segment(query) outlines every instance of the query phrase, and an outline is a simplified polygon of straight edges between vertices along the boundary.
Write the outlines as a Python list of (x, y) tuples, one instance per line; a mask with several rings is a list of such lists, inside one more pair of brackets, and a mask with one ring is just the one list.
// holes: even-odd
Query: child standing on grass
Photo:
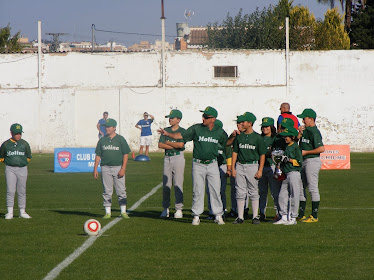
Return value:
[(259, 205), (259, 194), (258, 181), (262, 176), (263, 169), (265, 161), (266, 147), (260, 134), (259, 134), (253, 130), (253, 125), (256, 119), (256, 118), (251, 112), (247, 112), (242, 115), (243, 119), (242, 126), (244, 131), (236, 136), (233, 144), (232, 167), (232, 176), (236, 178), (236, 193), (238, 217), (234, 222), (234, 224), (240, 224), (244, 223), (244, 215), (245, 199), (248, 193), (251, 201), (253, 215), (252, 222), (254, 224), (260, 224), (260, 216), (258, 215)]
[(303, 160), (301, 150), (297, 143), (294, 143), (299, 131), (292, 127), (288, 127), (283, 130), (279, 135), (283, 137), (287, 145), (284, 154), (281, 167), (283, 172), (286, 174), (286, 179), (282, 183), (278, 199), (279, 199), (279, 212), (282, 218), (273, 224), (293, 225), (297, 224), (296, 218), (298, 217), (299, 200), (300, 188), (302, 184), (300, 171)]
[(20, 212), (19, 215), (20, 218), (29, 219), (32, 217), (25, 212), (26, 204), (26, 185), (28, 174), (27, 166), (32, 157), (31, 150), (28, 142), (22, 139), (23, 128), (20, 124), (16, 123), (10, 127), (11, 136), (13, 136), (1, 145), (0, 152), (0, 162), (4, 161), (5, 165), (5, 175), (7, 187), (7, 192), (6, 199), (8, 212), (4, 218), (8, 220), (13, 219), (13, 213), (15, 192), (17, 191), (18, 195), (18, 204)]

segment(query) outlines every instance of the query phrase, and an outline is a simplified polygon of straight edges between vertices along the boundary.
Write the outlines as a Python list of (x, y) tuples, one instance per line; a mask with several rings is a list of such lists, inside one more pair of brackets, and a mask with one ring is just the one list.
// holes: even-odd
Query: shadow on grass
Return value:
[(101, 217), (104, 215), (102, 214), (96, 214), (88, 212), (80, 211), (74, 211), (58, 210), (51, 210), (49, 211), (64, 215), (75, 215), (91, 217)]

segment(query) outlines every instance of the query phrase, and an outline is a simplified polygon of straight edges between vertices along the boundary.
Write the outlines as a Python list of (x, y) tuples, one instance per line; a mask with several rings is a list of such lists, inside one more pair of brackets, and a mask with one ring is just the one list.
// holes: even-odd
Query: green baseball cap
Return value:
[(293, 127), (288, 127), (282, 132), (278, 134), (281, 136), (296, 136), (298, 135), (298, 131)]
[(22, 125), (18, 124), (19, 123), (15, 123), (11, 125), (10, 130), (13, 133), (23, 133), (23, 130)]
[(223, 124), (220, 120), (216, 119), (214, 123), (215, 124), (213, 125), (218, 127), (223, 128)]
[(316, 119), (317, 115), (315, 111), (313, 109), (307, 108), (308, 109), (304, 109), (304, 112), (303, 110), (302, 114), (297, 115), (297, 117), (302, 118), (309, 117), (315, 119)]
[(266, 117), (262, 119), (262, 121), (261, 126), (265, 127), (274, 125), (274, 119), (269, 117)]
[(105, 126), (108, 127), (115, 127), (117, 126), (117, 122), (113, 119), (108, 118), (106, 121)]
[(294, 127), (294, 121), (292, 119), (288, 118), (284, 118), (281, 123), (281, 126), (285, 128), (289, 128)]
[(169, 115), (166, 115), (165, 118), (177, 118), (182, 119), (182, 112), (176, 109), (174, 109), (170, 111)]
[(256, 120), (256, 119), (255, 115), (250, 112), (246, 112), (241, 116), (243, 117), (243, 121), (247, 121), (252, 123), (253, 125), (254, 123)]
[(212, 116), (216, 118), (217, 118), (218, 114), (217, 110), (212, 107), (209, 106), (204, 109), (206, 110), (201, 110), (199, 111), (207, 115)]
[(243, 122), (244, 121), (244, 117), (242, 115), (238, 115), (240, 116), (237, 116), (237, 118), (236, 122), (239, 123)]

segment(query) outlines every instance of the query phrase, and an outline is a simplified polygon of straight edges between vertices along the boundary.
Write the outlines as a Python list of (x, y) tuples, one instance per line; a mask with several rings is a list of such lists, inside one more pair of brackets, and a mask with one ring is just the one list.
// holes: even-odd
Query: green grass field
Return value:
[[(190, 210), (192, 197), (191, 168), (191, 154), (186, 154), (185, 191), (185, 218), (162, 220), (158, 218), (161, 212), (162, 193), (160, 189), (130, 214), (131, 220), (121, 220), (97, 239), (95, 243), (61, 272), (57, 279), (344, 279), (374, 279), (374, 153), (352, 153), (351, 158), (351, 170), (331, 171), (320, 171), (321, 204), (318, 223), (312, 224), (299, 223), (295, 226), (278, 226), (271, 223), (232, 225), (233, 218), (226, 220), (226, 225), (219, 226), (203, 218), (199, 227), (191, 226), (192, 219)], [(42, 279), (54, 268), (84, 243), (89, 238), (83, 234), (83, 223), (90, 218), (98, 219), (103, 227), (111, 221), (103, 220), (102, 193), (101, 182), (94, 180), (91, 173), (69, 174), (54, 174), (53, 169), (53, 154), (35, 154), (29, 166), (29, 175), (27, 189), (27, 211), (33, 218), (29, 220), (20, 219), (6, 220), (4, 164), (0, 171), (0, 279)], [(129, 160), (126, 177), (129, 208), (161, 182), (163, 154), (153, 153), (150, 162), (136, 162)], [(113, 215), (119, 215), (119, 208), (114, 194)], [(267, 217), (275, 216), (270, 197)], [(310, 214), (310, 200), (308, 196), (307, 213)], [(19, 215), (16, 207), (15, 216)], [(230, 198), (228, 185), (227, 193)]]

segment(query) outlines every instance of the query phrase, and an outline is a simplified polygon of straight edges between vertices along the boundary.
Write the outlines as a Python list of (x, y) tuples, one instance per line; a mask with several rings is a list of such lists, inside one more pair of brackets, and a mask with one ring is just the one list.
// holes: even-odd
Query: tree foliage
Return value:
[(374, 0), (367, 0), (364, 6), (361, 4), (356, 4), (353, 9), (352, 15), (353, 19), (351, 26), (351, 31), (349, 34), (351, 41), (351, 48), (368, 49), (374, 49)]
[(9, 24), (5, 27), (0, 29), (0, 52), (17, 52), (22, 50), (22, 47), (18, 41), (20, 36), (20, 32), (18, 32), (13, 36), (11, 36), (11, 28)]
[(341, 16), (336, 8), (326, 11), (325, 17), (323, 21), (318, 23), (315, 30), (315, 49), (320, 50), (327, 50), (350, 49), (350, 40), (348, 35), (344, 28), (343, 20), (343, 16)]
[[(232, 17), (228, 14), (226, 19), (220, 24), (217, 22), (208, 26), (208, 46), (212, 48), (253, 49), (283, 49), (285, 46), (285, 18), (290, 17), (290, 48), (296, 50), (331, 49), (347, 49), (347, 38), (349, 43), (349, 38), (346, 32), (340, 30), (341, 22), (341, 17), (336, 10), (332, 10), (324, 15), (328, 18), (321, 22), (316, 21), (314, 15), (310, 13), (308, 8), (299, 6), (293, 7), (293, 0), (280, 0), (276, 6), (270, 6), (261, 10), (257, 8), (255, 12), (243, 15), (241, 9), (236, 17)], [(321, 39), (316, 37), (321, 35)], [(321, 31), (328, 32), (325, 34)]]

